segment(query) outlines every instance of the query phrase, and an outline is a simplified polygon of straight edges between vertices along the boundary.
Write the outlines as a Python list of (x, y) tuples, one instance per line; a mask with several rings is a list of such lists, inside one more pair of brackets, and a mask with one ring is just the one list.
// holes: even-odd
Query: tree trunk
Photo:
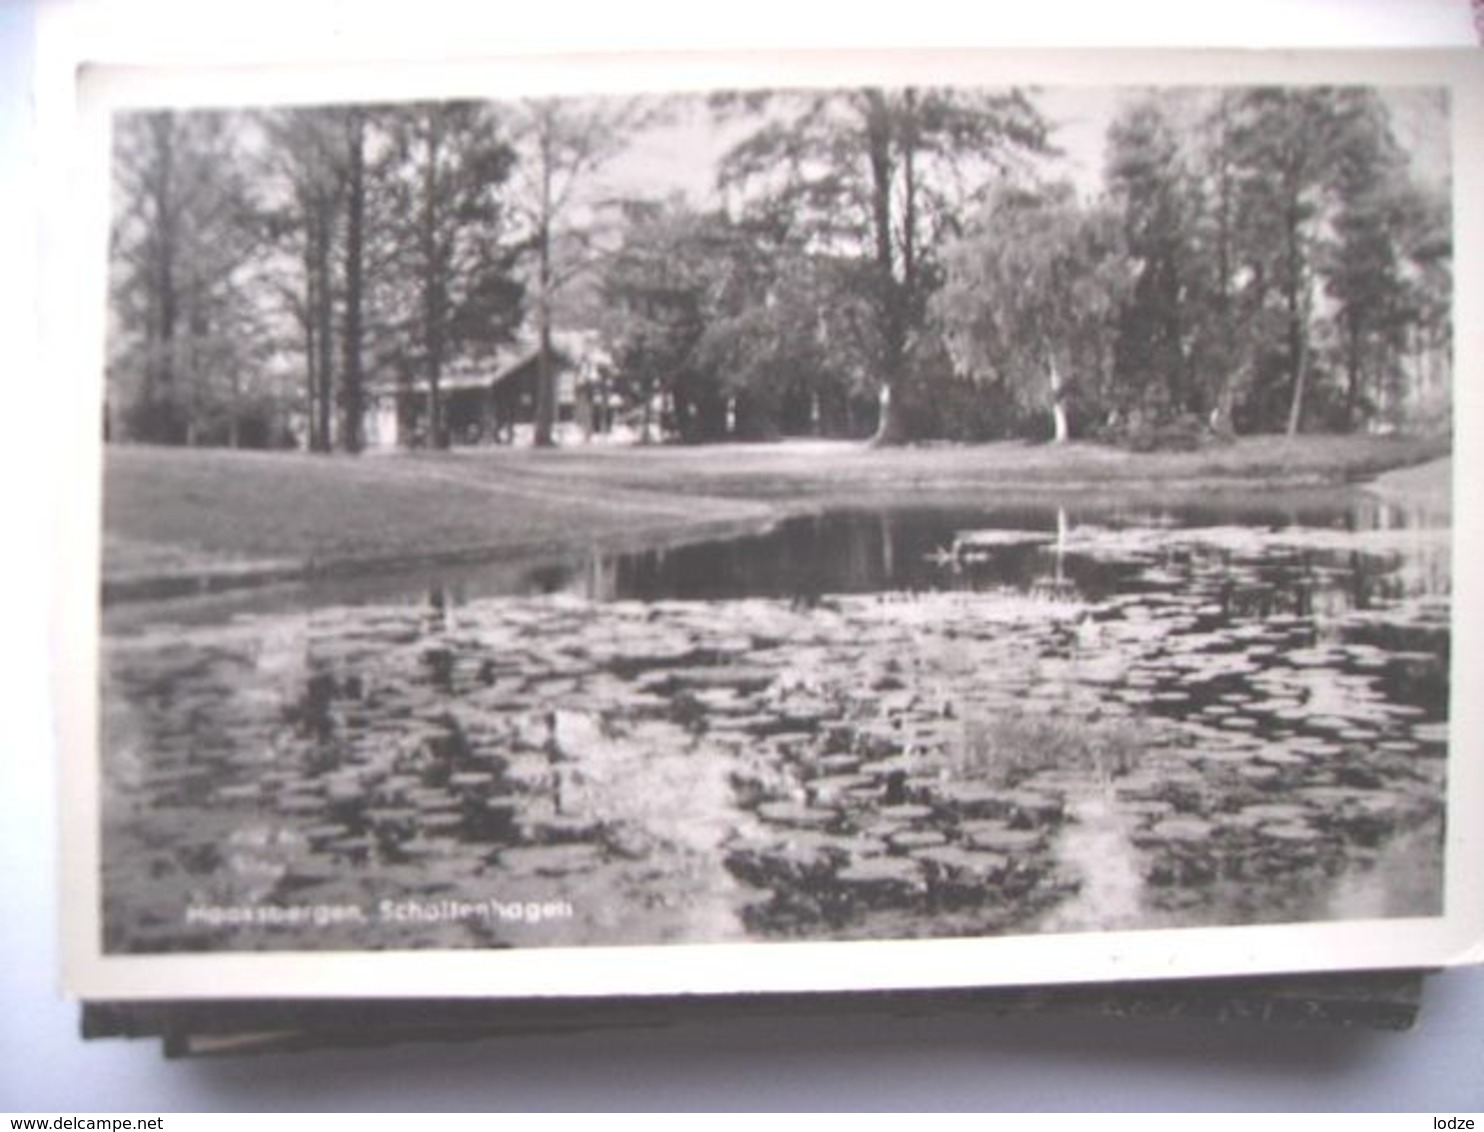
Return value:
[(239, 371), (234, 364), (230, 371), (229, 381), (230, 397), (230, 413), (228, 423), (228, 447), (233, 450), (240, 448), (241, 399), (242, 401), (241, 376)]
[(1198, 399), (1189, 381), (1181, 294), (1180, 270), (1175, 249), (1166, 248), (1164, 252), (1165, 262), (1162, 303), (1165, 313), (1165, 333), (1167, 348), (1172, 355), (1169, 359), (1169, 395), (1175, 415), (1179, 416), (1199, 410)]
[(901, 134), (901, 160), (903, 171), (902, 278), (906, 301), (909, 306), (915, 303), (917, 288), (917, 258), (916, 237), (917, 219), (915, 151), (917, 143), (916, 90), (909, 88), (903, 92), (903, 122)]
[(178, 219), (174, 179), (174, 114), (166, 110), (153, 116), (151, 124), (157, 159), (157, 174), (153, 187), (154, 222), (156, 226), (153, 305), (157, 315), (146, 374), (144, 396), (144, 439), (159, 442), (175, 442), (175, 404), (177, 395), (175, 365), (179, 296), (175, 268)]
[(333, 296), (331, 282), (330, 255), (332, 205), (326, 189), (317, 190), (315, 204), (314, 245), (316, 309), (313, 315), (316, 323), (315, 338), (319, 353), (317, 369), (317, 387), (318, 407), (315, 423), (317, 431), (312, 447), (318, 451), (327, 453), (332, 449), (333, 325)]
[(1305, 267), (1296, 192), (1286, 215), (1286, 277), (1284, 281), (1285, 299), (1288, 316), (1288, 342), (1292, 392), (1286, 427), (1288, 436), (1296, 435), (1301, 428), (1308, 363), (1307, 303), (1305, 299)]
[(365, 206), (364, 161), (364, 121), (359, 110), (350, 109), (347, 118), (347, 188), (345, 258), (345, 300), (343, 337), (342, 412), (342, 444), (346, 452), (359, 453), (363, 447), (364, 378), (362, 364), (363, 259)]
[(1048, 374), (1051, 396), (1051, 409), (1053, 420), (1053, 441), (1059, 444), (1065, 443), (1069, 438), (1069, 430), (1064, 395), (1064, 383), (1053, 358), (1048, 358)]
[(1297, 372), (1294, 383), (1293, 394), (1288, 416), (1286, 431), (1289, 437), (1296, 435), (1301, 431), (1307, 375), (1309, 364), (1309, 352), (1306, 335), (1300, 339)]
[(539, 336), (535, 420), (533, 442), (537, 447), (549, 447), (555, 444), (554, 431), (557, 411), (556, 378), (552, 355), (551, 328), (552, 272), (551, 257), (553, 125), (549, 118), (542, 122), (540, 141), (540, 207), (537, 238), (538, 252), (538, 295), (537, 312)]
[(1363, 364), (1361, 354), (1361, 335), (1355, 319), (1349, 319), (1347, 329), (1347, 382), (1345, 412), (1345, 423), (1347, 431), (1354, 431), (1358, 423), (1363, 381)]
[(902, 408), (890, 384), (883, 382), (878, 393), (878, 419), (876, 431), (869, 442), (874, 446), (898, 446), (906, 443), (910, 437)]
[(441, 389), (443, 351), (444, 303), (444, 273), (438, 246), (437, 215), (438, 180), (437, 173), (441, 140), (436, 119), (430, 119), (428, 125), (426, 162), (423, 171), (420, 230), (422, 269), (421, 291), (423, 307), (423, 346), (425, 370), (428, 383), (428, 444), (435, 449), (444, 450), (449, 446)]
[(537, 383), (533, 444), (537, 447), (551, 447), (555, 445), (556, 391), (555, 371), (549, 314), (545, 302), (540, 305), (538, 314), (539, 336), (537, 364)]
[(1221, 438), (1231, 438), (1235, 436), (1234, 415), (1235, 391), (1237, 376), (1235, 370), (1230, 370), (1223, 381), (1215, 404), (1208, 419), (1208, 423), (1212, 432)]
[(1219, 436), (1229, 438), (1235, 435), (1234, 415), (1239, 383), (1242, 376), (1232, 290), (1233, 259), (1232, 172), (1230, 156), (1231, 103), (1229, 94), (1221, 94), (1218, 101), (1219, 130), (1216, 151), (1216, 222), (1216, 260), (1217, 282), (1216, 296), (1217, 348), (1216, 370), (1220, 380), (1213, 394), (1214, 403), (1208, 418), (1210, 429)]
[[(1307, 325), (1309, 313), (1307, 290), (1302, 284), (1302, 263), (1296, 251), (1292, 253), (1297, 265), (1294, 275), (1290, 282), (1291, 288), (1289, 302), (1290, 318), (1289, 335), (1293, 369), (1292, 397), (1287, 418), (1286, 434), (1293, 437), (1301, 430), (1310, 357)], [(1296, 246), (1297, 238), (1296, 231), (1293, 238)]]
[(905, 324), (902, 289), (896, 277), (891, 216), (891, 197), (894, 168), (890, 111), (884, 94), (876, 89), (865, 93), (867, 111), (866, 130), (869, 162), (872, 178), (871, 197), (878, 307), (882, 332), (880, 406), (876, 431), (870, 442), (873, 446), (893, 446), (905, 443), (908, 438), (900, 397), (905, 355)]
[(316, 294), (314, 272), (314, 260), (308, 214), (306, 209), (306, 240), (304, 250), (304, 296), (303, 319), (305, 361), (305, 406), (306, 430), (304, 440), (305, 449), (315, 451), (317, 439), (316, 415), (317, 411), (317, 393)]

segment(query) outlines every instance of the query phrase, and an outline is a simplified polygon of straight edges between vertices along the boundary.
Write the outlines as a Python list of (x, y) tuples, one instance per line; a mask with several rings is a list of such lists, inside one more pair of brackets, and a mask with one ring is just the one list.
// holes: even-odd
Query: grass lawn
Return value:
[(1094, 444), (941, 446), (872, 450), (856, 443), (803, 441), (764, 445), (630, 448), (593, 447), (546, 451), (489, 449), (351, 457), (114, 446), (105, 452), (105, 581), (114, 596), (168, 591), (185, 580), (241, 583), (424, 559), (531, 553), (585, 545), (623, 546), (759, 526), (785, 514), (809, 508), (906, 502), (993, 502), (1052, 494), (1197, 492), (1361, 481), (1447, 455), (1446, 441), (1398, 438), (1306, 436), (1294, 439), (1259, 436), (1199, 452), (1137, 454)]

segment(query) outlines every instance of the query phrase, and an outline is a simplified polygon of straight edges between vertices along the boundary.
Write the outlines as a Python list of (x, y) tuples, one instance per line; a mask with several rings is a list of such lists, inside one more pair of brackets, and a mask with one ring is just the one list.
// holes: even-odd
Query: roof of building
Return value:
[[(527, 370), (539, 358), (539, 344), (528, 335), (502, 348), (489, 363), (477, 365), (464, 365), (449, 369), (440, 376), (439, 389), (450, 392), (494, 387)], [(607, 362), (608, 355), (597, 332), (590, 330), (565, 330), (552, 333), (553, 356), (557, 363), (559, 374), (581, 366), (584, 361)], [(368, 392), (373, 396), (393, 396), (400, 390), (426, 391), (429, 383), (425, 375), (417, 374), (408, 383), (385, 377), (371, 381)]]

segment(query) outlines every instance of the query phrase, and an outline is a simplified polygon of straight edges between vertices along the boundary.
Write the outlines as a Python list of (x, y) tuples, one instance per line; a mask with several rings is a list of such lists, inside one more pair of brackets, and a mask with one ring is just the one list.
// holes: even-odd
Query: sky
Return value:
[[(664, 195), (671, 190), (681, 192), (697, 207), (718, 202), (713, 190), (716, 161), (751, 129), (750, 123), (717, 123), (703, 108), (693, 107), (678, 120), (636, 139), (634, 145), (605, 171), (603, 190), (614, 195)], [(1036, 99), (1044, 113), (1056, 125), (1055, 144), (1066, 153), (1056, 167), (1086, 193), (1094, 192), (1100, 177), (1103, 138), (1113, 107), (1107, 90), (1079, 91), (1062, 89), (1043, 92)]]
[[(715, 161), (748, 131), (748, 124), (716, 123), (702, 108), (696, 107), (678, 120), (643, 136), (605, 171), (603, 191), (615, 195), (661, 196), (681, 191), (695, 206), (718, 203), (714, 193)], [(1063, 88), (1039, 90), (1032, 96), (1053, 127), (1052, 141), (1062, 154), (1045, 168), (1049, 177), (1070, 179), (1084, 198), (1092, 198), (1100, 191), (1105, 133), (1123, 99), (1135, 93), (1108, 88)], [(1445, 184), (1449, 166), (1449, 145), (1435, 92), (1393, 87), (1382, 92), (1392, 111), (1393, 128), (1400, 142), (1412, 153), (1414, 170), (1425, 183)]]

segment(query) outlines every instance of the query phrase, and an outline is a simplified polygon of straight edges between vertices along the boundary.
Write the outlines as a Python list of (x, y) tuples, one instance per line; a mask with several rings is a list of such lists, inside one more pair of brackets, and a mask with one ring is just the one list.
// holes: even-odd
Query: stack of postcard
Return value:
[(86, 67), (78, 76), (75, 149), (53, 231), (67, 266), (46, 315), (57, 370), (74, 388), (76, 459), (62, 514), (59, 698), (65, 762), (65, 976), (96, 1034), (162, 1034), (176, 1050), (571, 1026), (775, 1010), (1082, 1008), (1407, 1024), (1421, 971), (1484, 958), (1480, 850), (1478, 591), (1465, 564), (1479, 521), (1451, 498), (1476, 464), (1484, 171), (1461, 139), (1484, 137), (1484, 67), (1476, 54), (943, 53), (545, 57), (343, 68)]

